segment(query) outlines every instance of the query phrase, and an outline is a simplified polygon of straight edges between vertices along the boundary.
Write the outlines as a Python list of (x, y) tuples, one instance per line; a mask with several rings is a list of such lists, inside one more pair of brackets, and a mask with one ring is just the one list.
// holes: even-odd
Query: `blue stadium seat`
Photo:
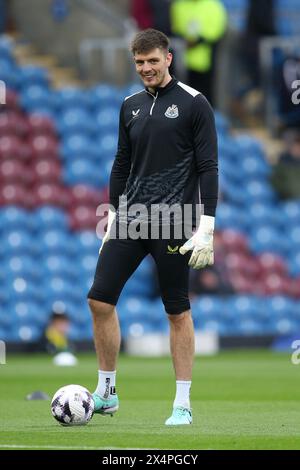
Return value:
[(218, 204), (217, 210), (216, 223), (216, 229), (221, 230), (234, 227), (237, 230), (246, 231), (248, 223), (245, 213), (243, 210), (236, 207), (231, 204), (224, 202)]
[(205, 322), (212, 321), (218, 321), (222, 314), (223, 308), (222, 300), (217, 297), (203, 296), (193, 302), (192, 307), (193, 317), (196, 328), (200, 328)]
[(98, 171), (95, 171), (95, 164), (86, 159), (77, 157), (75, 157), (71, 160), (66, 162), (63, 171), (63, 180), (67, 185), (71, 185), (84, 184), (97, 188), (101, 188), (107, 184), (107, 171), (103, 168), (102, 172), (100, 167)]
[(78, 234), (74, 235), (74, 237), (73, 238), (77, 248), (77, 254), (79, 254), (79, 256), (83, 256), (87, 255), (96, 256), (98, 253), (99, 249), (101, 245), (101, 240), (98, 239), (96, 233), (93, 231), (82, 231)]
[(76, 245), (74, 238), (62, 230), (52, 230), (40, 234), (39, 239), (39, 244), (43, 253), (48, 253), (48, 254), (73, 256), (77, 254)]
[(23, 302), (32, 301), (36, 303), (41, 303), (44, 299), (45, 292), (41, 288), (37, 286), (36, 282), (33, 282), (23, 277), (17, 277), (12, 281), (8, 282), (6, 286), (7, 287), (10, 298), (17, 302)]
[(38, 85), (44, 87), (48, 87), (50, 81), (48, 71), (46, 68), (39, 67), (34, 65), (25, 65), (19, 67), (20, 81), (22, 89), (29, 87), (27, 86)]
[(281, 228), (282, 220), (282, 216), (280, 211), (276, 205), (274, 205), (262, 202), (256, 202), (248, 206), (247, 210), (247, 214), (250, 220), (250, 224), (253, 226), (263, 226), (268, 224), (275, 229), (277, 228)]
[(57, 106), (61, 112), (68, 109), (68, 108), (72, 108), (77, 107), (83, 110), (89, 111), (90, 107), (92, 104), (90, 97), (90, 93), (87, 91), (72, 87), (68, 87), (63, 89), (58, 90), (55, 94), (57, 102)]
[(298, 245), (297, 251), (291, 244), (290, 249), (290, 255), (288, 261), (288, 265), (289, 273), (292, 277), (296, 277), (300, 276), (300, 250)]
[(262, 179), (262, 180), (268, 177), (271, 171), (271, 166), (264, 160), (259, 157), (258, 159), (257, 154), (247, 155), (241, 159), (239, 168), (244, 174), (238, 173), (240, 178), (247, 178), (252, 179), (250, 178)]
[(33, 216), (35, 221), (39, 232), (43, 232), (51, 230), (51, 229), (66, 230), (68, 226), (68, 219), (66, 213), (60, 209), (52, 206), (44, 206), (35, 210)]
[(228, 310), (238, 321), (250, 319), (256, 319), (258, 320), (263, 318), (264, 304), (258, 298), (254, 296), (244, 295), (236, 295), (230, 297), (227, 302), (226, 309), (228, 316)]
[(77, 283), (75, 284), (69, 280), (64, 277), (59, 276), (55, 276), (48, 279), (46, 283), (47, 290), (47, 294), (52, 301), (58, 300), (69, 299), (69, 301), (75, 303), (79, 301), (84, 297), (84, 293), (81, 288)]
[(273, 227), (268, 225), (264, 226), (254, 227), (250, 236), (250, 246), (254, 253), (258, 253), (267, 252), (275, 253), (281, 255), (285, 255), (289, 248), (287, 239), (284, 238), (279, 230), (277, 230)]
[(270, 318), (274, 320), (278, 320), (286, 318), (292, 318), (295, 312), (296, 306), (295, 301), (288, 297), (282, 296), (273, 296), (273, 297), (265, 299), (265, 308), (270, 311)]
[(298, 226), (299, 225), (300, 217), (300, 200), (291, 200), (281, 203), (280, 203), (279, 207), (278, 207), (282, 217), (284, 225), (288, 225), (290, 227), (294, 225)]
[(230, 127), (230, 123), (228, 119), (221, 113), (217, 111), (214, 112), (216, 126), (218, 134), (228, 134)]
[(0, 207), (0, 231), (7, 232), (5, 233), (15, 230), (19, 230), (19, 229), (27, 231), (31, 231), (35, 226), (32, 216), (30, 212), (21, 208), (13, 206)]
[(24, 325), (20, 326), (17, 326), (14, 328), (10, 337), (12, 341), (28, 343), (32, 343), (38, 341), (41, 337), (42, 333), (42, 329), (37, 327), (38, 326), (30, 325)]
[(80, 157), (90, 159), (97, 157), (99, 154), (99, 150), (91, 138), (85, 134), (73, 134), (62, 139), (61, 148), (60, 146), (61, 154), (65, 160), (71, 160), (75, 157)]
[(248, 336), (259, 336), (265, 334), (265, 327), (263, 323), (258, 320), (250, 318), (244, 318), (246, 319), (241, 319), (241, 321), (237, 323), (236, 330), (235, 328), (235, 333), (238, 333), (239, 335)]
[(89, 112), (85, 110), (78, 107), (70, 107), (61, 113), (59, 118), (56, 122), (58, 130), (62, 136), (67, 136), (72, 134), (77, 133), (85, 134), (89, 136), (95, 132), (97, 128), (94, 120)]
[(0, 248), (0, 256), (2, 252), (5, 256), (20, 255), (25, 255), (36, 256), (40, 252), (40, 248), (32, 237), (30, 232), (21, 229), (17, 230), (8, 231), (3, 238)]
[(43, 108), (47, 109), (51, 112), (55, 112), (53, 99), (52, 94), (47, 88), (40, 85), (30, 85), (24, 88), (21, 94), (21, 105), (29, 112), (33, 112)]
[(245, 181), (244, 190), (245, 197), (244, 200), (245, 204), (252, 203), (258, 201), (271, 203), (276, 201), (276, 193), (266, 181), (262, 181), (259, 179), (254, 178), (247, 181)]
[(106, 134), (99, 138), (97, 141), (98, 146), (99, 150), (99, 154), (100, 154), (102, 159), (110, 159), (114, 158), (116, 153), (117, 147), (118, 135), (115, 133), (106, 133)]
[(90, 90), (90, 95), (91, 95), (95, 110), (96, 109), (100, 109), (106, 106), (110, 106), (114, 105), (119, 106), (121, 101), (121, 96), (120, 91), (116, 88), (110, 85), (104, 84), (100, 84)]
[(23, 324), (32, 325), (36, 326), (40, 328), (43, 327), (43, 328), (47, 325), (49, 316), (45, 311), (41, 304), (35, 302), (29, 299), (28, 300), (10, 303), (8, 309), (11, 316), (14, 322), (18, 324)]
[(42, 275), (42, 268), (37, 259), (33, 257), (26, 255), (17, 256), (13, 254), (10, 258), (6, 258), (6, 260), (3, 264), (3, 269), (6, 274), (7, 278), (23, 277), (27, 279), (32, 282), (36, 282), (40, 280)]
[(119, 108), (115, 107), (110, 106), (110, 107), (101, 108), (95, 112), (94, 117), (97, 128), (97, 132), (101, 135), (104, 133), (109, 133), (118, 132), (119, 120)]
[(83, 276), (87, 279), (94, 275), (98, 259), (98, 251), (94, 250), (96, 251), (92, 254), (86, 254), (84, 251), (79, 258), (78, 256), (77, 264), (78, 268), (78, 273)]
[(135, 296), (133, 295), (138, 296), (142, 298), (149, 298), (153, 293), (153, 286), (152, 279), (149, 279), (147, 283), (144, 279), (139, 278), (138, 274), (134, 273), (130, 279), (129, 279), (124, 288), (122, 293), (122, 297)]
[(74, 262), (74, 258), (67, 256), (63, 254), (57, 255), (50, 255), (47, 253), (45, 253), (42, 259), (43, 267), (43, 275), (45, 279), (52, 277), (61, 277), (65, 278), (69, 282), (75, 282), (78, 278), (80, 272), (73, 268), (77, 267), (76, 262)]

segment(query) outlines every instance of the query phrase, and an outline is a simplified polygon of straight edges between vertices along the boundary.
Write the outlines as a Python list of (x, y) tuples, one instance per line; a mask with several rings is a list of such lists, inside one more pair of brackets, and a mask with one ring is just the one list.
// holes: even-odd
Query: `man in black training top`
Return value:
[[(115, 307), (124, 285), (146, 255), (151, 254), (156, 264), (162, 300), (169, 320), (170, 328), (170, 345), (176, 380), (176, 394), (171, 415), (164, 424), (169, 425), (191, 424), (190, 392), (194, 351), (194, 333), (188, 294), (189, 265), (196, 269), (213, 264), (213, 242), (214, 220), (218, 193), (217, 140), (213, 112), (208, 102), (200, 92), (180, 82), (168, 73), (173, 56), (169, 51), (169, 39), (158, 30), (149, 29), (137, 33), (131, 45), (137, 73), (143, 81), (145, 89), (125, 99), (120, 112), (119, 137), (118, 148), (110, 178), (110, 205), (107, 230), (103, 239), (93, 284), (88, 294), (89, 304), (93, 315), (95, 344), (99, 366), (98, 384), (94, 396), (96, 413), (111, 414), (118, 410), (119, 402), (116, 393), (116, 367), (120, 344), (120, 329)], [(201, 193), (201, 218), (197, 217), (197, 210), (200, 206)], [(165, 208), (171, 208), (169, 214)]]

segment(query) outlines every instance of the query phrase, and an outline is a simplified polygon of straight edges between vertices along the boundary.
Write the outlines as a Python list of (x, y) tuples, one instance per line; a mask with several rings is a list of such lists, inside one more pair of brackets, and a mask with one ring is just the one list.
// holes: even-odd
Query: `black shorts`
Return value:
[(184, 255), (179, 254), (179, 249), (185, 242), (188, 239), (184, 237), (180, 240), (172, 238), (166, 240), (162, 239), (152, 240), (139, 239), (135, 240), (129, 239), (110, 239), (104, 245), (98, 260), (93, 284), (88, 294), (88, 298), (104, 302), (109, 304), (116, 305), (124, 285), (137, 268), (143, 259), (149, 254), (153, 257), (156, 265), (162, 301), (168, 314), (179, 314), (190, 309), (190, 304), (188, 295), (189, 285), (189, 268), (188, 263), (191, 253), (191, 251)]

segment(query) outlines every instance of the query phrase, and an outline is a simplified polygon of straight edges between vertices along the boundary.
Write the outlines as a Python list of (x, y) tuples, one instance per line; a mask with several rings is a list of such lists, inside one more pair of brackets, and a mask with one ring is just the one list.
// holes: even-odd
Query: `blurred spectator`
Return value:
[(278, 162), (274, 167), (271, 179), (274, 187), (282, 199), (287, 199), (300, 198), (300, 131), (291, 132), (286, 135), (286, 150), (281, 154)]
[(261, 84), (259, 53), (259, 43), (262, 38), (276, 35), (274, 16), (274, 0), (249, 0), (246, 21), (246, 26), (244, 35), (241, 40), (241, 59), (249, 81), (248, 88), (259, 88)]
[(50, 318), (49, 323), (46, 328), (42, 342), (43, 342), (43, 349), (44, 349), (51, 354), (57, 354), (63, 352), (69, 352), (72, 348), (68, 339), (68, 335), (70, 328), (70, 320), (67, 314), (63, 313), (53, 312)]
[(149, 1), (150, 0), (131, 0), (131, 15), (136, 22), (138, 28), (142, 30), (145, 29), (154, 27), (153, 26), (153, 21), (151, 7)]
[(210, 266), (200, 270), (190, 270), (190, 295), (228, 295), (234, 293), (233, 289), (229, 282), (225, 280), (218, 270), (216, 266)]
[(170, 18), (170, 12), (171, 4), (172, 0), (149, 0), (149, 4), (151, 8), (152, 15), (153, 21), (153, 28), (158, 30), (162, 32), (168, 36), (168, 37), (172, 36)]
[(203, 93), (212, 105), (214, 101), (213, 97), (215, 62), (217, 44), (225, 33), (227, 22), (227, 16), (225, 8), (219, 0), (175, 0), (171, 6), (171, 27), (174, 34), (185, 40), (187, 49), (185, 58), (188, 74), (188, 84)]
[(0, 34), (2, 34), (6, 31), (7, 21), (7, 9), (6, 0), (0, 0)]

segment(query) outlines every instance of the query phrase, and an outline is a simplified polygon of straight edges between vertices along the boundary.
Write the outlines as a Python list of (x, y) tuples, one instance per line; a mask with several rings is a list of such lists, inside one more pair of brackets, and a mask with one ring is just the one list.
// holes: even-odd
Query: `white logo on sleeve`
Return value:
[(139, 108), (138, 110), (134, 111), (136, 110), (132, 110), (132, 114), (134, 118), (138, 117), (140, 110)]
[(177, 118), (179, 115), (179, 113), (177, 105), (173, 104), (172, 106), (168, 107), (168, 108), (165, 113), (165, 116), (172, 119)]

